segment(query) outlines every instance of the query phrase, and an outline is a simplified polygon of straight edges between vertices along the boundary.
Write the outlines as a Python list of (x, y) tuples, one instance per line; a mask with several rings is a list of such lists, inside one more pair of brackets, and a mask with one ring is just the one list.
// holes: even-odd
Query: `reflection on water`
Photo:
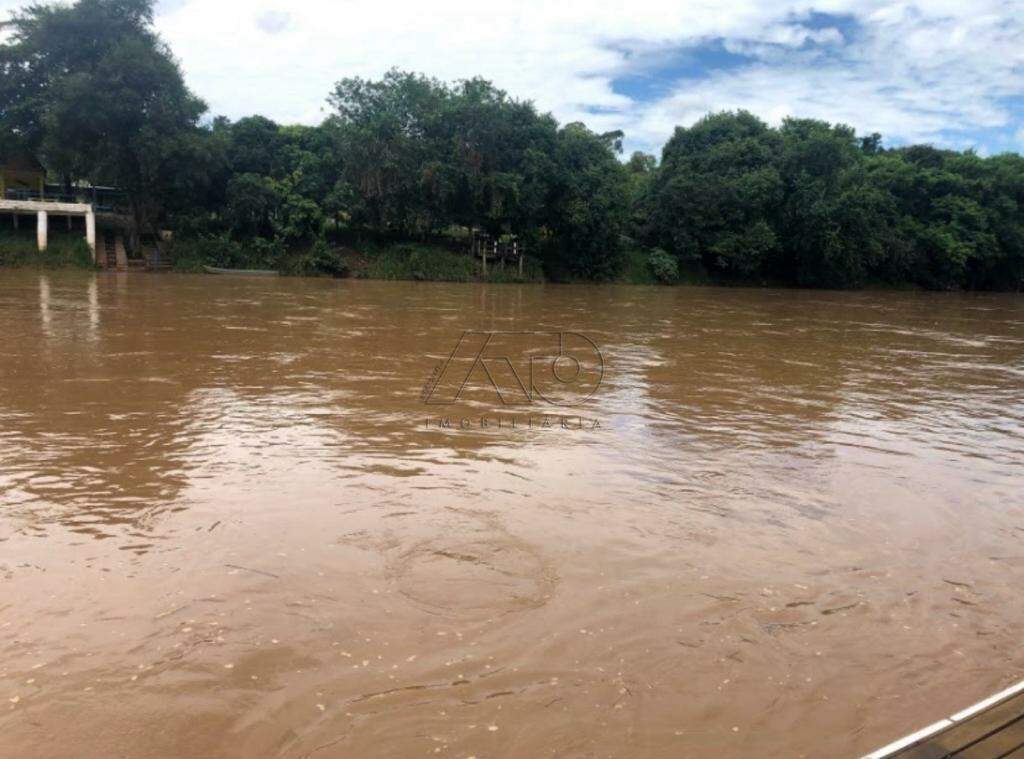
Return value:
[[(0, 755), (535, 756), (855, 755), (1024, 677), (1019, 640), (1024, 611), (1015, 593), (1024, 572), (1024, 300), (1011, 296), (600, 287), (526, 287), (3, 272), (0, 280)], [(599, 345), (607, 368), (601, 390), (582, 412), (599, 429), (437, 428), (420, 398), (425, 382), (465, 331), (579, 331)], [(474, 419), (510, 413), (479, 393), (449, 412)]]

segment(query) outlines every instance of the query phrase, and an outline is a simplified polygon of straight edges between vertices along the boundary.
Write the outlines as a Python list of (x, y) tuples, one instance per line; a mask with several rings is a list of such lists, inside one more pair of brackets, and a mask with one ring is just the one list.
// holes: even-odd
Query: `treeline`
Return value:
[(493, 235), (516, 234), (530, 250), (542, 251), (548, 266), (578, 278), (614, 277), (613, 252), (619, 247), (628, 208), (625, 169), (615, 156), (620, 134), (597, 135), (578, 123), (561, 127), (551, 116), (538, 113), (532, 104), (516, 100), (478, 78), (449, 85), (415, 74), (393, 71), (377, 82), (354, 78), (340, 81), (329, 99), (335, 112), (317, 127), (280, 126), (258, 115), (232, 123), (220, 118), (201, 134), (203, 181), (184, 194), (174, 210), (178, 226), (196, 235), (224, 235), (276, 257), (325, 237), (365, 241), (453, 241), (473, 229)]
[(613, 280), (640, 266), (650, 278), (668, 282), (700, 275), (716, 281), (844, 288), (876, 284), (1011, 290), (1024, 289), (1024, 159), (1014, 153), (987, 158), (924, 146), (884, 150), (879, 136), (859, 137), (849, 127), (793, 118), (774, 129), (747, 112), (712, 114), (690, 128), (677, 128), (660, 159), (639, 153), (621, 161), (622, 133), (598, 134), (577, 123), (564, 125), (479, 78), (446, 84), (418, 74), (392, 71), (379, 80), (342, 78), (328, 98), (332, 112), (319, 126), (282, 126), (262, 117), (201, 121), (206, 107), (184, 84), (178, 65), (152, 29), (151, 0), (81, 0), (73, 6), (31, 6), (14, 16), (13, 37), (0, 47), (0, 155), (30, 152), (67, 185), (81, 179), (123, 187), (138, 229), (175, 228), (180, 256), (219, 263), (280, 267), (302, 272), (344, 273), (339, 243), (372, 250), (397, 242), (432, 242), (455, 251), (472, 231), (517, 236), (551, 279)]
[(913, 284), (932, 289), (963, 288), (1021, 290), (1024, 285), (1024, 158), (1014, 153), (987, 158), (924, 146), (882, 150), (880, 135), (859, 138), (851, 128), (812, 120), (787, 119), (775, 130), (750, 114), (741, 112), (710, 115), (690, 128), (678, 128), (664, 149), (661, 167), (650, 171), (632, 216), (639, 235), (649, 243), (661, 246), (681, 261), (700, 265), (722, 278), (768, 280), (803, 286), (846, 288), (872, 283)]

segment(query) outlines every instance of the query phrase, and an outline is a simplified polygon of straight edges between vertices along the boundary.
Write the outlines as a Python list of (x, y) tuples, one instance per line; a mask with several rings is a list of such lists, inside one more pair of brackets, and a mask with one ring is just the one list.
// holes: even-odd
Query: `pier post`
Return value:
[(86, 225), (86, 240), (92, 254), (93, 263), (95, 264), (97, 260), (96, 239), (96, 221), (94, 211), (91, 210), (86, 213), (85, 219)]
[(38, 211), (37, 232), (37, 241), (39, 251), (44, 251), (47, 249), (48, 241), (48, 215), (46, 211)]

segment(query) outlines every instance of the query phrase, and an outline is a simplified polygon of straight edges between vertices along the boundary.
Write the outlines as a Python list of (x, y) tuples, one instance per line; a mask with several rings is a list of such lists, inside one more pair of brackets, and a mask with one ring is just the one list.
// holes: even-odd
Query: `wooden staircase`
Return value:
[(170, 259), (162, 252), (159, 244), (154, 240), (143, 245), (145, 252), (147, 267), (150, 271), (169, 271), (172, 267)]
[(102, 232), (101, 244), (97, 252), (97, 262), (104, 270), (119, 271), (167, 271), (171, 269), (171, 260), (166, 253), (162, 251), (157, 241), (144, 239), (140, 244), (142, 253), (137, 257), (128, 257), (123, 234), (114, 229), (107, 229)]
[(115, 244), (115, 238), (112, 231), (106, 230), (103, 236), (103, 244), (101, 262), (102, 269), (112, 270), (117, 268)]
[(103, 238), (103, 253), (102, 262), (103, 268), (108, 270), (125, 271), (129, 270), (129, 263), (125, 249), (123, 236), (111, 230), (105, 230)]

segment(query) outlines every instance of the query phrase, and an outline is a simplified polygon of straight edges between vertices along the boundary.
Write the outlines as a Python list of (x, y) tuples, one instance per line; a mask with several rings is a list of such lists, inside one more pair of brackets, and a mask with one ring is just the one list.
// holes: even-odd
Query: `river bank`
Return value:
[[(526, 255), (521, 275), (516, 261), (491, 261), (485, 274), (479, 259), (467, 254), (465, 240), (451, 239), (431, 242), (409, 241), (329, 242), (319, 241), (307, 246), (285, 251), (260, 241), (243, 243), (219, 237), (181, 240), (175, 245), (174, 266), (175, 271), (199, 273), (207, 266), (243, 269), (274, 269), (291, 276), (328, 276), (391, 281), (486, 282), (494, 283), (598, 282), (571, 276), (551, 266), (552, 255)], [(644, 285), (667, 284), (715, 284), (706, 272), (671, 266), (667, 271), (652, 264), (650, 252), (628, 247), (622, 255), (618, 274), (606, 282)]]
[[(540, 258), (526, 256), (521, 276), (515, 262), (492, 262), (485, 275), (479, 260), (450, 245), (418, 242), (347, 244), (319, 243), (286, 251), (257, 242), (245, 244), (223, 239), (187, 239), (176, 243), (171, 247), (172, 271), (180, 273), (203, 273), (208, 266), (232, 269), (273, 269), (285, 276), (347, 278), (393, 281), (476, 282), (502, 283), (590, 282), (576, 278), (551, 277)], [(56, 235), (46, 252), (38, 251), (34, 235), (7, 231), (0, 236), (0, 268), (95, 269), (88, 249), (78, 237)], [(642, 285), (673, 284), (706, 285), (715, 284), (710, 276), (699, 270), (675, 270), (668, 280), (651, 266), (648, 252), (630, 249), (624, 255), (620, 274), (611, 282)]]
[[(618, 274), (610, 280), (590, 280), (567, 276), (562, 271), (551, 272), (540, 257), (526, 257), (522, 277), (514, 263), (493, 262), (485, 275), (479, 261), (452, 244), (415, 242), (315, 243), (286, 251), (259, 239), (243, 243), (222, 238), (187, 238), (173, 243), (170, 249), (173, 273), (204, 273), (206, 266), (234, 269), (272, 269), (288, 277), (347, 278), (366, 280), (541, 284), (539, 283), (720, 287), (841, 290), (797, 286), (777, 279), (721, 279), (698, 265), (683, 267), (674, 261), (667, 265), (664, 252), (628, 247), (622, 254)], [(78, 234), (53, 234), (47, 251), (39, 252), (33, 235), (27, 231), (13, 232), (9, 229), (0, 232), (0, 269), (96, 269), (87, 246)], [(859, 287), (844, 289), (859, 291), (925, 291), (923, 287), (907, 282), (870, 281)]]
[[(674, 269), (669, 277), (652, 265), (649, 251), (629, 249), (623, 254), (621, 271), (614, 279), (604, 282), (549, 276), (539, 258), (527, 257), (521, 277), (515, 264), (492, 264), (485, 276), (478, 260), (443, 245), (405, 242), (382, 244), (315, 246), (269, 257), (261, 249), (254, 252), (239, 244), (210, 246), (187, 241), (172, 248), (173, 262), (172, 273), (203, 273), (207, 266), (235, 269), (274, 269), (284, 276), (349, 278), (366, 280), (500, 283), (546, 283), (770, 287), (785, 286), (780, 283), (767, 281), (721, 282), (700, 268)], [(13, 234), (8, 230), (0, 235), (0, 269), (92, 270), (96, 268), (89, 251), (79, 236), (55, 234), (46, 252), (38, 251), (34, 236), (26, 233)], [(880, 283), (864, 289), (917, 289)]]

